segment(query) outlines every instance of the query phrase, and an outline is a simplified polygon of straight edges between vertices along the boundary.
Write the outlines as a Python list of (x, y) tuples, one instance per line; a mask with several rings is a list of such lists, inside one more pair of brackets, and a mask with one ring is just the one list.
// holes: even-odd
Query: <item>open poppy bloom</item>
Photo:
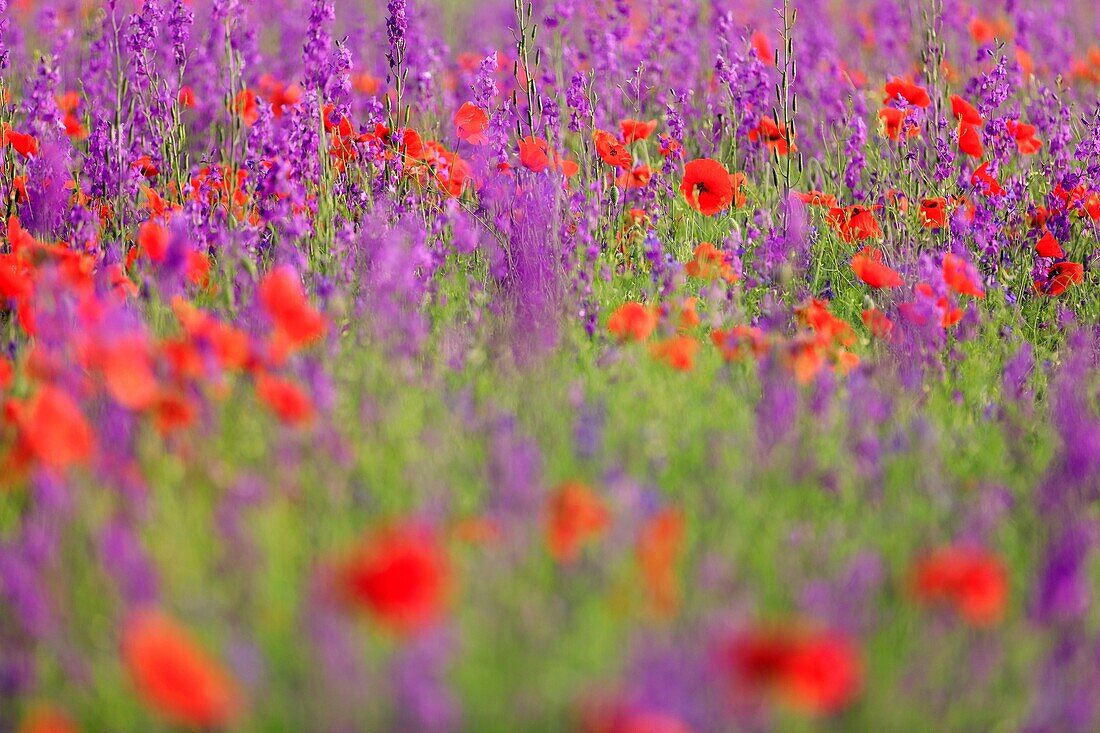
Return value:
[(339, 594), (346, 605), (366, 612), (383, 626), (398, 634), (405, 635), (420, 631), (435, 623), (445, 611), (450, 590), (451, 576), (450, 562), (440, 541), (428, 528), (407, 524), (385, 528), (371, 535), (345, 558), (338, 569)]
[(177, 725), (209, 729), (225, 727), (239, 718), (242, 711), (242, 700), (236, 685), (229, 675), (195, 643), (183, 627), (159, 611), (144, 609), (133, 613), (126, 623), (122, 633), (122, 657), (129, 675), (145, 703), (169, 721)]
[(610, 525), (610, 515), (602, 499), (588, 486), (578, 481), (567, 481), (556, 489), (548, 503), (546, 519), (546, 541), (551, 557), (560, 562), (569, 563), (577, 560), (583, 547), (603, 534)]
[(630, 171), (624, 171), (616, 180), (616, 185), (622, 188), (629, 189), (645, 188), (649, 183), (652, 177), (652, 171), (648, 165), (641, 165)]
[(879, 111), (878, 116), (881, 132), (891, 141), (899, 140), (904, 128), (906, 137), (912, 138), (918, 135), (919, 131), (915, 125), (904, 125), (909, 116), (909, 110), (885, 107)]
[(886, 97), (884, 102), (889, 102), (900, 98), (905, 100), (914, 107), (925, 108), (931, 104), (931, 100), (926, 89), (906, 80), (894, 76), (885, 86)]
[(827, 215), (826, 220), (838, 233), (843, 241), (851, 243), (871, 239), (876, 239), (882, 237), (882, 231), (873, 213), (873, 208), (856, 205), (845, 207), (832, 207)]
[(1036, 291), (1043, 295), (1054, 297), (1062, 294), (1073, 286), (1083, 282), (1084, 270), (1081, 264), (1068, 261), (1061, 261), (1051, 266), (1047, 272), (1045, 281), (1041, 280), (1035, 281), (1034, 286)]
[(4, 123), (0, 139), (6, 145), (10, 145), (24, 158), (31, 158), (37, 155), (40, 148), (39, 141), (32, 135), (24, 133), (20, 133), (11, 128), (7, 123)]
[(984, 549), (964, 546), (951, 546), (936, 551), (917, 560), (912, 567), (910, 585), (916, 599), (921, 603), (951, 606), (964, 620), (975, 626), (989, 626), (998, 623), (1004, 615), (1008, 592), (1007, 574), (1000, 559)]
[(692, 160), (685, 165), (684, 176), (680, 189), (690, 206), (706, 216), (712, 216), (728, 208), (734, 202), (734, 191), (729, 172), (717, 161), (707, 158)]
[(795, 191), (791, 193), (800, 201), (808, 206), (830, 208), (834, 208), (837, 204), (837, 198), (833, 195), (814, 190), (806, 192), (801, 192)]
[(620, 306), (610, 317), (608, 323), (608, 329), (610, 333), (621, 341), (631, 340), (640, 342), (646, 340), (657, 326), (657, 316), (653, 309), (641, 303), (631, 301)]
[(623, 143), (628, 145), (634, 142), (643, 141), (649, 138), (655, 130), (657, 126), (657, 120), (644, 121), (640, 121), (628, 118), (621, 121), (620, 126)]
[(932, 229), (936, 229), (944, 227), (946, 223), (946, 213), (947, 203), (945, 198), (941, 197), (933, 198), (923, 199), (920, 206), (920, 213), (922, 225), (926, 228)]
[(520, 140), (518, 144), (521, 164), (535, 173), (541, 173), (549, 167), (550, 161), (548, 153), (548, 146), (545, 140), (529, 136)]
[(899, 273), (884, 264), (882, 250), (872, 247), (867, 247), (852, 259), (851, 268), (858, 278), (869, 286), (875, 289), (901, 287), (904, 283)]
[(770, 150), (779, 155), (787, 155), (792, 152), (797, 152), (797, 147), (792, 141), (785, 124), (776, 122), (772, 117), (763, 116), (755, 129), (748, 131), (748, 139), (752, 142), (763, 141)]
[(839, 632), (809, 628), (793, 623), (753, 627), (734, 635), (722, 643), (718, 651), (718, 663), (728, 678), (733, 692), (770, 696), (798, 711), (812, 716), (824, 716), (837, 713), (852, 703), (861, 691), (863, 682), (863, 666), (861, 656), (855, 644)]
[(486, 141), (485, 132), (488, 127), (488, 114), (482, 109), (470, 102), (465, 102), (454, 115), (454, 121), (459, 139), (474, 145), (483, 145)]
[(623, 145), (609, 132), (597, 129), (594, 133), (594, 140), (598, 156), (607, 164), (620, 169), (629, 169), (633, 164), (633, 158)]

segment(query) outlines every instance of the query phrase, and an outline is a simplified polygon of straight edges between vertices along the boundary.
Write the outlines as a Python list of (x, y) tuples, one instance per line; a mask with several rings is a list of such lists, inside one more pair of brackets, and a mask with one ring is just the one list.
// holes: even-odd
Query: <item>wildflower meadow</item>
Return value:
[(1083, 0), (0, 0), (0, 733), (263, 731), (355, 733), (724, 733), (777, 731), (1094, 733), (1100, 729), (1100, 240), (1100, 7)]

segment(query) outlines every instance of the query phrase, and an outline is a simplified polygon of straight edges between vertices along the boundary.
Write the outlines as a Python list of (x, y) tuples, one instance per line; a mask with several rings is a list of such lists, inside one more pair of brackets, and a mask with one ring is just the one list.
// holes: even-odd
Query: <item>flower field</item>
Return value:
[(0, 733), (195, 731), (705, 733), (784, 731), (1000, 731), (1092, 733), (1100, 729), (1100, 562), (1100, 10), (1088, 0), (304, 0), (0, 0)]

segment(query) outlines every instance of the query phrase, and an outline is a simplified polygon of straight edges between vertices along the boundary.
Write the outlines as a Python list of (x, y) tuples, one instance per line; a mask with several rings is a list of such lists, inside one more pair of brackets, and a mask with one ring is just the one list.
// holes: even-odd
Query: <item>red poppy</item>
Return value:
[(769, 116), (763, 116), (757, 127), (749, 131), (748, 138), (751, 142), (763, 141), (768, 148), (779, 155), (787, 155), (792, 152), (797, 152), (797, 147), (792, 141), (785, 124), (777, 122)]
[(872, 288), (891, 288), (903, 286), (904, 282), (899, 273), (885, 265), (883, 261), (883, 253), (879, 248), (867, 247), (852, 259), (851, 268), (858, 278)]
[(609, 132), (597, 129), (593, 136), (598, 156), (607, 164), (620, 169), (629, 169), (633, 164), (633, 158), (623, 145)]
[(879, 111), (878, 116), (882, 133), (892, 141), (898, 141), (904, 128), (908, 137), (914, 137), (920, 133), (915, 125), (903, 126), (909, 115), (909, 110), (885, 107)]
[[(573, 177), (579, 173), (580, 169), (579, 165), (574, 161), (567, 158), (564, 158), (555, 153), (552, 158), (551, 163), (554, 169), (560, 171), (563, 176), (567, 179)], [(637, 171), (641, 174), (641, 168)]]
[(377, 95), (381, 89), (382, 80), (368, 73), (352, 73), (352, 87), (357, 91), (363, 94), (371, 96)]
[(971, 184), (975, 186), (981, 185), (984, 193), (988, 196), (1001, 196), (1004, 192), (998, 180), (988, 172), (989, 162), (987, 161), (977, 168), (971, 176)]
[(624, 171), (616, 180), (616, 185), (622, 188), (629, 189), (637, 189), (646, 187), (649, 183), (652, 177), (652, 171), (648, 165), (641, 165), (630, 171)]
[(666, 158), (674, 155), (679, 158), (678, 154), (682, 149), (681, 143), (667, 135), (659, 135), (659, 151), (662, 156)]
[(565, 563), (577, 561), (583, 547), (601, 536), (610, 525), (610, 515), (603, 500), (589, 486), (577, 481), (568, 481), (557, 488), (549, 500), (546, 519), (546, 540), (549, 552), (555, 560)]
[(665, 363), (677, 371), (689, 371), (693, 369), (695, 359), (699, 346), (698, 342), (692, 336), (676, 336), (656, 343), (651, 348), (651, 352), (654, 358)]
[(945, 227), (947, 211), (946, 213), (947, 204), (946, 199), (942, 197), (932, 198), (923, 199), (919, 208), (922, 224), (925, 228), (934, 229)]
[(159, 174), (160, 170), (149, 155), (144, 155), (137, 158), (130, 166), (139, 171), (146, 179), (153, 179)]
[(148, 342), (144, 337), (137, 335), (121, 336), (101, 348), (97, 363), (102, 372), (107, 391), (117, 403), (131, 410), (143, 410), (149, 408), (154, 402), (159, 392), (159, 385), (153, 369), (153, 363)]
[(978, 125), (976, 125), (963, 121), (959, 123), (958, 134), (958, 147), (961, 152), (971, 157), (980, 159), (984, 153), (984, 149)]
[(952, 95), (950, 98), (953, 116), (961, 122), (965, 122), (972, 125), (980, 126), (984, 124), (984, 121), (977, 109), (959, 95)]
[(409, 524), (385, 528), (370, 536), (341, 563), (338, 574), (339, 589), (343, 601), (351, 607), (363, 610), (383, 626), (401, 635), (420, 631), (434, 624), (443, 614), (447, 605), (451, 582), (450, 561), (436, 534), (426, 528)]
[(630, 144), (637, 141), (642, 141), (648, 139), (656, 129), (657, 125), (657, 120), (644, 121), (640, 121), (632, 119), (625, 119), (620, 122), (620, 127), (624, 144)]
[(239, 115), (246, 126), (252, 126), (259, 118), (259, 111), (256, 94), (251, 89), (245, 89), (236, 95), (234, 106), (234, 111)]
[(33, 135), (17, 132), (4, 122), (2, 129), (2, 142), (6, 145), (10, 145), (24, 158), (30, 158), (37, 155), (40, 148), (39, 141)]
[(197, 417), (197, 408), (187, 396), (177, 391), (171, 390), (166, 390), (159, 393), (152, 409), (154, 423), (163, 436), (191, 426)]
[(711, 341), (720, 351), (726, 361), (737, 360), (749, 355), (760, 357), (767, 353), (769, 347), (767, 339), (760, 328), (741, 325), (727, 330), (715, 329), (711, 332)]
[(943, 258), (942, 267), (944, 280), (950, 290), (961, 295), (968, 295), (978, 298), (984, 298), (985, 294), (978, 276), (972, 265), (967, 262), (960, 257), (951, 253), (946, 253)]
[(185, 629), (166, 615), (154, 610), (140, 610), (131, 615), (122, 631), (122, 657), (131, 680), (146, 704), (172, 723), (183, 726), (212, 729), (228, 726), (238, 719), (242, 711), (242, 700), (235, 682), (216, 661), (210, 658), (192, 639)]
[(720, 278), (728, 282), (735, 282), (739, 277), (732, 263), (730, 255), (716, 248), (712, 243), (704, 242), (695, 248), (692, 261), (688, 262), (685, 268), (688, 277), (709, 281)]
[(862, 319), (865, 325), (875, 337), (885, 340), (889, 340), (892, 336), (894, 324), (881, 310), (875, 309), (864, 309), (862, 312)]
[(167, 229), (154, 221), (150, 220), (142, 224), (138, 231), (137, 242), (137, 251), (142, 252), (153, 262), (162, 262), (166, 257), (170, 241), (170, 235)]
[(998, 623), (1003, 618), (1008, 594), (1008, 580), (1004, 566), (1000, 559), (984, 549), (960, 546), (949, 546), (916, 560), (911, 572), (911, 589), (920, 603), (950, 605), (961, 617), (974, 626), (989, 626)]
[(541, 139), (533, 137), (526, 137), (518, 141), (521, 164), (536, 174), (546, 170), (550, 162), (547, 143)]
[(90, 459), (94, 448), (94, 435), (84, 416), (77, 405), (67, 393), (58, 387), (44, 386), (21, 408), (17, 423), (19, 430), (19, 451), (44, 465), (60, 469), (83, 463)]
[(835, 196), (815, 190), (812, 190), (804, 193), (796, 191), (792, 192), (795, 197), (803, 203), (809, 206), (831, 208), (836, 207), (837, 201)]
[(621, 341), (631, 340), (636, 341), (645, 341), (657, 326), (657, 317), (653, 309), (637, 302), (627, 302), (618, 308), (609, 318), (608, 327), (610, 333)]
[(283, 116), (288, 107), (293, 107), (300, 103), (303, 97), (303, 89), (296, 84), (285, 84), (269, 74), (264, 74), (259, 81), (259, 86), (266, 96), (274, 117), (279, 118)]
[(924, 108), (928, 107), (931, 103), (927, 90), (913, 83), (898, 77), (893, 77), (885, 86), (886, 97), (884, 102), (888, 102), (902, 98), (915, 107)]
[(756, 627), (735, 635), (723, 644), (719, 654), (722, 667), (728, 675), (734, 691), (773, 695), (782, 702), (804, 713), (822, 716), (836, 713), (850, 705), (862, 689), (863, 667), (858, 648), (842, 634), (828, 630), (813, 630), (794, 625)]
[(659, 617), (671, 617), (675, 614), (680, 601), (680, 589), (677, 578), (676, 568), (684, 549), (685, 531), (685, 521), (682, 513), (674, 509), (664, 509), (651, 518), (642, 527), (636, 547), (636, 558), (645, 583), (646, 594), (651, 608)]
[(1032, 125), (1021, 123), (1017, 121), (1008, 121), (1006, 124), (1008, 132), (1014, 136), (1018, 151), (1024, 155), (1032, 155), (1037, 153), (1042, 147), (1042, 142), (1035, 136), (1036, 132), (1036, 128)]
[(314, 408), (311, 399), (301, 387), (293, 381), (263, 373), (256, 376), (255, 387), (257, 395), (278, 417), (284, 423), (290, 425), (299, 425), (308, 424), (314, 418)]
[(33, 290), (32, 272), (30, 266), (20, 257), (14, 254), (0, 254), (0, 298), (11, 300), (16, 300), (27, 297)]
[(712, 216), (729, 207), (734, 201), (734, 191), (729, 172), (718, 162), (712, 159), (704, 158), (691, 161), (685, 165), (684, 178), (680, 188), (690, 206), (707, 216)]
[(297, 274), (288, 266), (281, 266), (269, 272), (260, 284), (258, 294), (261, 304), (273, 321), (282, 343), (292, 350), (308, 345), (320, 339), (326, 331), (325, 318), (308, 301)]
[(72, 112), (65, 112), (62, 123), (66, 136), (75, 141), (82, 141), (88, 137), (88, 131), (78, 116)]
[(1063, 258), (1065, 254), (1060, 244), (1050, 231), (1046, 230), (1043, 236), (1040, 238), (1035, 247), (1036, 252), (1040, 257)]
[(975, 16), (971, 21), (968, 29), (973, 40), (978, 45), (984, 45), (993, 41), (996, 36), (996, 32), (992, 24), (987, 20), (979, 16)]
[(873, 208), (856, 205), (845, 207), (832, 207), (827, 215), (826, 220), (838, 233), (844, 242), (854, 242), (882, 237), (882, 231), (873, 213)]
[(196, 104), (196, 98), (193, 88), (189, 86), (182, 86), (177, 95), (177, 101), (182, 108), (193, 108)]
[(11, 362), (4, 358), (0, 358), (0, 391), (7, 390), (12, 384), (14, 380), (14, 368)]
[(1073, 286), (1083, 282), (1084, 270), (1082, 264), (1066, 261), (1053, 264), (1047, 272), (1045, 281), (1036, 281), (1034, 285), (1037, 292), (1052, 297), (1060, 295)]
[(775, 61), (774, 56), (768, 36), (762, 31), (756, 30), (751, 35), (750, 40), (750, 44), (760, 61), (769, 66), (774, 66)]
[(459, 139), (474, 145), (483, 145), (486, 141), (485, 132), (488, 127), (489, 118), (487, 112), (471, 102), (465, 102), (454, 115), (454, 121)]

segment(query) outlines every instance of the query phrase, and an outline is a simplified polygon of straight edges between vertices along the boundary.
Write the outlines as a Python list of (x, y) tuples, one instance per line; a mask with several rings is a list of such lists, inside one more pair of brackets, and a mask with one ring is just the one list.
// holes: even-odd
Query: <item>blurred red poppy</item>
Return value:
[(243, 709), (241, 696), (233, 679), (192, 640), (186, 630), (173, 620), (159, 611), (145, 609), (133, 613), (127, 621), (122, 633), (122, 657), (128, 673), (144, 702), (169, 721), (178, 725), (208, 729), (225, 727), (239, 719)]

